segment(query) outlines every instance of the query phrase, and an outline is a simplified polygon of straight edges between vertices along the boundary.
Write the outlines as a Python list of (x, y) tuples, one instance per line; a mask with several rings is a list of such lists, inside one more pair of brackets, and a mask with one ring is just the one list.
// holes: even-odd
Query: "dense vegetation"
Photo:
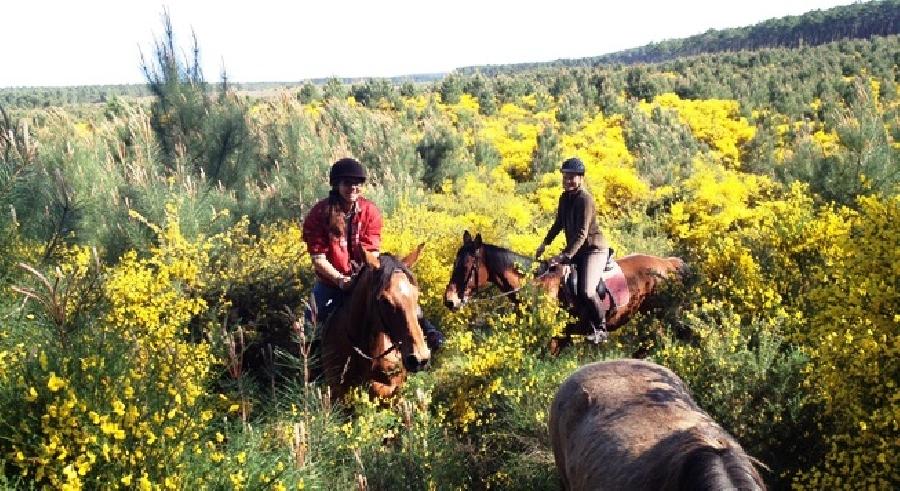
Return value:
[(843, 39), (865, 39), (873, 37), (900, 34), (900, 3), (896, 0), (880, 0), (835, 7), (824, 11), (816, 10), (797, 16), (789, 16), (768, 20), (752, 26), (717, 30), (711, 29), (705, 33), (681, 39), (669, 40), (599, 56), (549, 62), (460, 68), (461, 72), (469, 74), (477, 72), (494, 75), (501, 73), (510, 73), (528, 69), (562, 67), (588, 67), (604, 64), (625, 64), (652, 63), (705, 54), (784, 47), (789, 48), (820, 45)]
[[(104, 104), (115, 98), (134, 100), (148, 97), (152, 95), (145, 83), (138, 85), (110, 85), (59, 87), (16, 87), (0, 88), (0, 105), (7, 108), (28, 109), (58, 107), (65, 106), (70, 110), (77, 110), (77, 106), (88, 104)], [(313, 87), (326, 85), (330, 83), (345, 84), (363, 83), (364, 79), (313, 79), (303, 83), (267, 82), (255, 82), (231, 83), (232, 88), (245, 94), (271, 93), (281, 90), (287, 90), (306, 85)], [(442, 78), (444, 74), (422, 74), (384, 79), (385, 83), (392, 84), (433, 82)]]
[[(555, 489), (558, 485), (546, 430), (547, 408), (557, 386), (575, 367), (594, 360), (626, 356), (641, 347), (685, 379), (699, 403), (770, 469), (764, 476), (774, 487), (891, 489), (900, 481), (896, 433), (900, 306), (900, 97), (897, 92), (899, 37), (836, 41), (822, 46), (707, 55), (637, 67), (553, 68), (508, 75), (452, 74), (429, 86), (373, 80), (301, 86), (267, 98), (249, 97), (204, 79), (195, 60), (178, 57), (170, 30), (145, 64), (150, 98), (139, 102), (111, 96), (104, 105), (66, 109), (7, 108), (0, 117), (0, 316), (0, 460), (8, 487), (111, 488), (468, 488)], [(327, 166), (345, 154), (359, 157), (373, 176), (364, 193), (386, 212), (385, 250), (404, 254), (424, 239), (427, 252), (415, 269), (422, 291), (422, 307), (450, 336), (430, 371), (412, 377), (400, 398), (381, 406), (358, 394), (345, 404), (332, 401), (321, 385), (306, 378), (311, 360), (293, 328), (313, 280), (298, 221), (327, 190)], [(463, 229), (481, 232), (487, 241), (532, 252), (547, 229), (560, 188), (556, 169), (563, 156), (581, 156), (602, 224), (617, 251), (682, 255), (696, 274), (676, 318), (634, 320), (600, 349), (581, 342), (557, 359), (546, 353), (549, 338), (567, 319), (536, 292), (518, 309), (497, 298), (450, 315), (440, 303)], [(694, 333), (687, 342), (671, 335), (676, 323)]]

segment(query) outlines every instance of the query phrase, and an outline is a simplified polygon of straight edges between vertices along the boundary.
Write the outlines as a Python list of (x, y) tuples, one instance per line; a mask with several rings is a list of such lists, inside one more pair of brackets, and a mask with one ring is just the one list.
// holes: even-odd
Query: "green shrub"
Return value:
[(786, 345), (777, 325), (769, 325), (758, 321), (744, 322), (722, 305), (702, 305), (685, 315), (695, 343), (687, 344), (669, 339), (654, 356), (657, 361), (675, 371), (688, 385), (697, 403), (738, 440), (750, 454), (757, 458), (772, 471), (766, 475), (766, 481), (785, 486), (793, 474), (816, 460), (823, 453), (814, 420), (816, 409), (810, 403), (809, 394), (804, 388), (804, 370), (809, 358), (799, 349)]

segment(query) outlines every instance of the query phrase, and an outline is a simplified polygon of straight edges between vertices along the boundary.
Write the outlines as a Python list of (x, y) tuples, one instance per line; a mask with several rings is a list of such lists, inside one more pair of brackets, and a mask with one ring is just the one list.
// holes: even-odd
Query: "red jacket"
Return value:
[[(364, 262), (363, 251), (379, 251), (381, 244), (381, 231), (383, 223), (380, 212), (374, 203), (361, 197), (356, 201), (356, 210), (351, 221), (351, 232), (348, 242), (346, 230), (342, 238), (333, 238), (329, 233), (329, 203), (327, 198), (316, 203), (304, 220), (303, 227), (303, 238), (311, 255), (325, 254), (326, 258), (337, 270), (346, 275), (351, 273), (350, 260), (360, 263)], [(331, 285), (331, 281), (320, 276), (321, 280)]]

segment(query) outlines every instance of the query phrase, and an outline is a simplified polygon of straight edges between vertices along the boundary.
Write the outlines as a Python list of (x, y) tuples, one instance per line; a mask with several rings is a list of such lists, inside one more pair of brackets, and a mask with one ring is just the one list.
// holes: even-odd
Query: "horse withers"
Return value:
[(354, 279), (348, 295), (339, 308), (331, 317), (322, 333), (322, 367), (325, 379), (335, 397), (340, 398), (353, 386), (366, 385), (373, 396), (384, 398), (394, 395), (405, 381), (408, 372), (416, 372), (427, 367), (431, 355), (417, 318), (419, 290), (414, 276), (409, 268), (417, 261), (424, 244), (420, 244), (412, 253), (400, 260), (389, 254), (376, 255), (365, 252), (365, 263)]
[(549, 431), (556, 465), (566, 490), (620, 489), (625, 490), (762, 490), (766, 487), (754, 464), (754, 460), (746, 454), (737, 441), (695, 403), (683, 381), (668, 368), (642, 360), (616, 360), (593, 363), (582, 367), (569, 376), (558, 389), (550, 410)]
[[(445, 291), (445, 305), (451, 310), (456, 310), (472, 299), (475, 293), (491, 284), (495, 285), (513, 301), (528, 278), (525, 272), (534, 261), (530, 258), (514, 253), (508, 249), (483, 242), (480, 233), (473, 238), (469, 232), (465, 230), (462, 246), (458, 249), (450, 279)], [(661, 257), (643, 254), (632, 254), (616, 260), (628, 289), (627, 302), (606, 311), (606, 326), (609, 331), (617, 329), (639, 312), (649, 312), (661, 309), (659, 294), (664, 284), (672, 278), (681, 279), (686, 271), (685, 263), (678, 257)], [(572, 303), (574, 296), (566, 291), (563, 284), (564, 267), (558, 265), (537, 275), (533, 280), (552, 297), (557, 299), (575, 314), (579, 321), (566, 327), (563, 338), (555, 339), (551, 350), (556, 352), (571, 341), (569, 336), (579, 334), (591, 334), (592, 328), (582, 320), (581, 309)]]

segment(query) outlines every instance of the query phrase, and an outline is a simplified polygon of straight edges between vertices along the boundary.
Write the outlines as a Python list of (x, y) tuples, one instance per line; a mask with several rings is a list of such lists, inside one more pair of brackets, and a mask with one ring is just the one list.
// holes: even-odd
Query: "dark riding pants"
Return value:
[(578, 277), (577, 288), (578, 303), (586, 309), (590, 321), (594, 327), (602, 327), (606, 313), (602, 305), (601, 297), (597, 290), (602, 278), (602, 274), (608, 259), (609, 250), (606, 248), (602, 249), (592, 248), (574, 257), (573, 261), (576, 265)]
[(321, 336), (320, 330), (325, 322), (344, 300), (345, 293), (340, 289), (317, 280), (312, 289), (312, 293), (314, 305), (308, 306), (305, 312), (305, 317), (308, 322), (312, 321), (312, 311), (315, 310), (316, 314), (316, 323), (314, 335), (317, 338)]

